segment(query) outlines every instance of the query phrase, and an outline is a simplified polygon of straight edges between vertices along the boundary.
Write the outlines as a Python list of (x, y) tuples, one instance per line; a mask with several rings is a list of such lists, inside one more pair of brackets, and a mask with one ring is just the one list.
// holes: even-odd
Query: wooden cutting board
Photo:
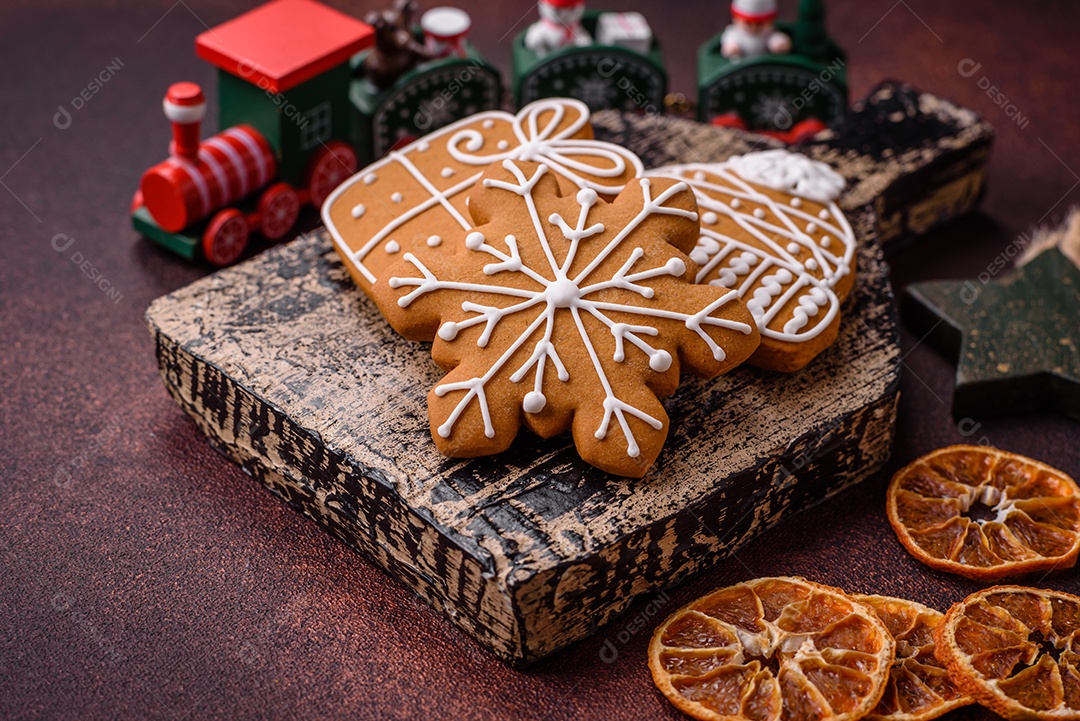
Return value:
[(893, 298), (879, 247), (872, 236), (873, 214), (865, 210), (851, 218), (861, 242), (858, 286), (847, 304), (838, 342), (804, 370), (791, 376), (745, 368), (712, 382), (691, 380), (666, 402), (673, 430), (655, 468), (642, 480), (615, 478), (582, 463), (566, 437), (542, 441), (524, 432), (509, 452), (488, 459), (452, 460), (441, 457), (430, 440), (425, 404), (427, 390), (442, 376), (425, 345), (403, 341), (384, 323), (373, 303), (355, 288), (324, 232), (314, 233), (154, 301), (147, 314), (166, 388), (217, 448), (294, 506), (391, 573), (504, 660), (516, 664), (531, 662), (595, 631), (639, 594), (667, 587), (716, 562), (770, 526), (874, 473), (888, 457), (898, 394), (899, 354)]

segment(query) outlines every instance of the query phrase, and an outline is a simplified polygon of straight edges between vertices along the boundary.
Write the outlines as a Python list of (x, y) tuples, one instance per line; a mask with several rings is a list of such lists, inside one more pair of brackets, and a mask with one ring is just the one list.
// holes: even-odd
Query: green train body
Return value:
[(817, 120), (830, 126), (842, 119), (847, 110), (848, 96), (846, 54), (825, 32), (822, 0), (801, 0), (797, 22), (776, 22), (777, 29), (790, 35), (793, 50), (787, 54), (772, 54), (742, 59), (730, 59), (721, 54), (722, 34), (716, 35), (698, 49), (697, 117), (701, 122), (709, 122), (721, 116), (735, 115), (751, 130), (785, 133), (806, 120)]

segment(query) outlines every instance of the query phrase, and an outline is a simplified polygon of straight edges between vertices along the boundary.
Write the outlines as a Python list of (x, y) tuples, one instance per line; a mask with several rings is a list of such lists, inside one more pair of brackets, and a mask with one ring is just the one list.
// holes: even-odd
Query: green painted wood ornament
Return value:
[(828, 125), (836, 125), (845, 116), (848, 95), (845, 52), (826, 33), (823, 0), (800, 0), (796, 22), (776, 21), (776, 3), (771, 0), (735, 0), (731, 6), (732, 24), (701, 46), (698, 51), (698, 117), (700, 121), (742, 127), (757, 131), (786, 132), (807, 121)]
[(908, 288), (904, 311), (905, 323), (944, 353), (958, 359), (953, 408), (955, 417), (1001, 415), (1033, 411), (1055, 411), (1080, 421), (1080, 223), (1080, 210), (1075, 210), (1064, 228), (1041, 234), (1018, 268), (1005, 277), (919, 283)]

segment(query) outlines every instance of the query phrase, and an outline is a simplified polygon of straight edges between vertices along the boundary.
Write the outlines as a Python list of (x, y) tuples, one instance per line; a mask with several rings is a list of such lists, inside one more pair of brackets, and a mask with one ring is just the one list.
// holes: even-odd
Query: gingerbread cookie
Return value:
[(471, 229), (467, 207), (468, 192), (489, 164), (513, 157), (547, 164), (565, 189), (589, 188), (608, 198), (617, 195), (628, 181), (642, 174), (642, 164), (635, 154), (614, 144), (593, 140), (587, 105), (573, 99), (546, 99), (526, 105), (516, 116), (502, 111), (483, 112), (450, 125), (389, 154), (351, 177), (329, 196), (321, 211), (337, 250), (357, 285), (367, 293), (382, 271), (408, 251), (421, 258), (445, 253), (447, 238)]
[(785, 150), (772, 150), (733, 157), (724, 163), (671, 166), (650, 171), (649, 176), (669, 176), (685, 181), (695, 189), (701, 215), (701, 237), (691, 256), (699, 266), (697, 282), (736, 289), (756, 319), (763, 339), (750, 364), (787, 373), (799, 370), (834, 342), (839, 328), (842, 303), (853, 287), (856, 267), (855, 239), (851, 226), (834, 202), (844, 187), (844, 179), (825, 164)]
[(685, 183), (660, 178), (635, 180), (610, 204), (590, 188), (566, 193), (548, 165), (506, 159), (491, 166), (471, 192), (470, 215), (476, 227), (459, 231), (452, 239), (458, 251), (424, 259), (408, 252), (374, 284), (372, 295), (393, 327), (411, 340), (434, 340), (432, 358), (449, 373), (428, 395), (431, 434), (440, 451), (455, 458), (492, 454), (508, 448), (522, 424), (544, 438), (570, 429), (582, 459), (610, 473), (640, 478), (654, 462), (666, 438), (669, 420), (659, 399), (675, 391), (681, 369), (708, 378), (732, 369), (754, 353), (760, 338), (753, 318), (734, 291), (694, 283), (698, 267), (688, 256), (700, 235), (694, 195)]

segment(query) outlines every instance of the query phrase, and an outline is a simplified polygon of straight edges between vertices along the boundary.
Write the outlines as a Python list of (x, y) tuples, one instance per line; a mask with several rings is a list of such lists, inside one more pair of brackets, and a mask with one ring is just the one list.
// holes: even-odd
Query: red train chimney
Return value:
[(163, 100), (163, 108), (166, 118), (172, 123), (173, 139), (170, 145), (170, 154), (177, 157), (189, 159), (197, 159), (201, 130), (201, 122), (205, 114), (206, 106), (205, 98), (199, 85), (191, 82), (178, 82), (170, 86)]

